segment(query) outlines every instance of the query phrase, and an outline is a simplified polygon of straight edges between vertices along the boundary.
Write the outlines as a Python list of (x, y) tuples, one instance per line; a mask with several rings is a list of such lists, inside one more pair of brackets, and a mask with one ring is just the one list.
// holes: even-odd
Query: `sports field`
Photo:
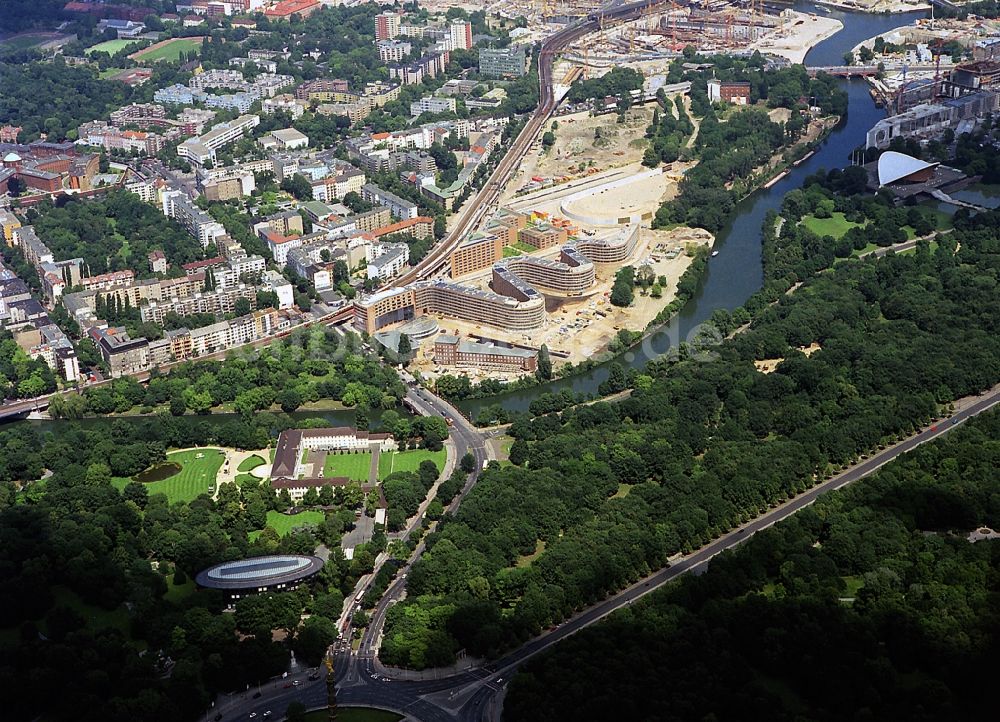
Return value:
[(346, 477), (358, 481), (367, 481), (371, 464), (372, 452), (361, 452), (363, 453), (339, 454), (328, 453), (324, 463), (323, 477)]
[(186, 54), (200, 49), (202, 44), (202, 37), (194, 38), (175, 38), (155, 44), (130, 55), (132, 59), (150, 62), (164, 61), (173, 62), (178, 60), (182, 53)]
[(109, 40), (88, 48), (84, 51), (85, 55), (89, 55), (95, 52), (106, 52), (110, 55), (113, 56), (120, 51), (138, 42), (137, 40), (121, 39)]
[[(180, 471), (168, 478), (147, 483), (146, 487), (150, 495), (160, 493), (165, 494), (171, 503), (192, 501), (203, 493), (211, 493), (215, 485), (218, 472), (222, 465), (224, 458), (223, 453), (215, 449), (203, 448), (179, 452), (167, 453), (167, 461), (182, 465)], [(123, 487), (129, 480), (122, 479), (115, 482), (115, 486)]]
[(50, 35), (40, 34), (23, 33), (0, 40), (0, 47), (11, 50), (22, 50), (36, 46), (48, 40), (52, 39)]
[(406, 451), (386, 452), (381, 454), (379, 460), (379, 478), (383, 479), (391, 473), (399, 471), (416, 471), (422, 461), (430, 459), (437, 465), (439, 472), (443, 470), (447, 456), (446, 450), (434, 451), (423, 449), (418, 449)]

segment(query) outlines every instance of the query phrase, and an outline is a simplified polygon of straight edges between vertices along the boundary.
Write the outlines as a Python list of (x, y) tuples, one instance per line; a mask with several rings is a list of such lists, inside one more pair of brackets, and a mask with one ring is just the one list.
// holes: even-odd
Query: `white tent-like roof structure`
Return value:
[(887, 151), (879, 157), (877, 167), (879, 187), (883, 187), (921, 171), (931, 168), (936, 167), (939, 163), (929, 163), (905, 154), (893, 151)]

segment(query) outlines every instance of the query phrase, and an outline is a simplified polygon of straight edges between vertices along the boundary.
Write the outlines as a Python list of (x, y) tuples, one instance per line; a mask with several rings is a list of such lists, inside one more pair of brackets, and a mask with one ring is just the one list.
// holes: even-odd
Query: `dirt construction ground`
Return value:
[(617, 123), (617, 114), (611, 114), (594, 117), (585, 112), (562, 116), (554, 120), (558, 125), (555, 131), (556, 143), (546, 151), (537, 141), (525, 158), (520, 170), (508, 187), (504, 200), (510, 201), (536, 176), (557, 181), (561, 178), (581, 178), (591, 174), (641, 161), (646, 147), (645, 131), (652, 119), (654, 104), (630, 109), (623, 124)]

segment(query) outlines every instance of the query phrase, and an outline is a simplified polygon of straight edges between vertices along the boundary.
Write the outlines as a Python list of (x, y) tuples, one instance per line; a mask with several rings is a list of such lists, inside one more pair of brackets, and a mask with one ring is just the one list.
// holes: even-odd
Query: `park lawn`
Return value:
[(177, 585), (173, 583), (172, 575), (166, 578), (167, 590), (163, 599), (175, 604), (180, 604), (184, 599), (192, 594), (196, 591), (195, 582), (191, 579), (187, 579), (184, 584)]
[(345, 477), (358, 481), (368, 481), (372, 455), (370, 451), (361, 453), (339, 454), (328, 453), (325, 459), (323, 471), (323, 477)]
[(261, 456), (255, 455), (245, 459), (238, 465), (237, 470), (240, 472), (248, 472), (258, 467), (267, 463)]
[(503, 247), (503, 258), (518, 256), (523, 254), (515, 248), (510, 246)]
[(139, 42), (138, 40), (120, 39), (115, 39), (102, 42), (89, 48), (84, 51), (85, 55), (89, 55), (95, 52), (106, 52), (110, 55), (113, 56), (121, 50)]
[(811, 215), (807, 215), (802, 218), (801, 224), (821, 237), (826, 236), (830, 236), (837, 240), (844, 236), (851, 228), (863, 226), (863, 224), (848, 221), (842, 212), (834, 212), (831, 218), (821, 219)]
[(628, 483), (620, 482), (617, 489), (616, 493), (609, 497), (611, 499), (623, 498), (629, 494), (633, 485)]
[[(215, 487), (218, 472), (222, 465), (225, 456), (217, 449), (202, 448), (187, 451), (167, 453), (167, 460), (181, 464), (181, 470), (176, 474), (166, 479), (147, 483), (146, 487), (149, 494), (163, 493), (167, 496), (169, 503), (190, 502), (203, 493), (212, 493), (208, 490)], [(130, 479), (113, 479), (113, 484), (122, 489)], [(202, 454), (202, 458), (198, 458), (198, 454)]]
[[(78, 613), (86, 622), (87, 627), (93, 631), (108, 628), (116, 629), (126, 636), (130, 638), (130, 623), (126, 607), (122, 605), (113, 610), (107, 610), (99, 606), (89, 604), (85, 602), (74, 592), (68, 588), (60, 585), (53, 585), (51, 590), (54, 601), (54, 606), (64, 606)], [(39, 630), (44, 633), (48, 632), (44, 618), (39, 623)]]
[[(279, 536), (284, 536), (291, 532), (294, 528), (307, 525), (318, 525), (323, 523), (325, 516), (323, 512), (314, 510), (307, 510), (295, 515), (288, 515), (272, 510), (268, 510), (266, 524), (277, 532)], [(262, 530), (255, 530), (248, 534), (250, 541), (255, 540)]]
[[(928, 245), (929, 247), (929, 252), (933, 254), (936, 250), (938, 246), (937, 241), (930, 241)], [(916, 253), (916, 248), (910, 249), (898, 252), (898, 255), (907, 255)]]
[[(385, 710), (371, 708), (349, 707), (337, 706), (337, 722), (397, 722), (403, 719), (401, 715)], [(329, 718), (329, 713), (326, 709), (307, 712), (304, 718), (305, 722), (326, 722)]]
[(852, 257), (858, 257), (864, 254), (869, 253), (879, 248), (879, 246), (873, 243), (869, 243), (861, 249), (856, 249), (852, 251)]
[(421, 462), (428, 459), (435, 462), (440, 473), (444, 468), (448, 453), (444, 449), (437, 451), (431, 451), (424, 449), (415, 449), (417, 450), (399, 451), (381, 454), (379, 462), (379, 478), (384, 478), (393, 472), (406, 471), (417, 471)]
[(239, 487), (250, 486), (259, 486), (263, 479), (251, 473), (240, 473), (235, 478), (235, 482)]
[(154, 62), (166, 60), (171, 62), (179, 60), (181, 53), (186, 54), (201, 48), (202, 44), (201, 38), (196, 39), (186, 38), (177, 38), (166, 44), (156, 48), (148, 48), (137, 52), (134, 59), (146, 62)]
[(528, 555), (522, 555), (518, 557), (515, 563), (515, 567), (522, 568), (530, 566), (534, 560), (541, 556), (546, 547), (546, 543), (542, 540), (537, 540), (534, 552)]

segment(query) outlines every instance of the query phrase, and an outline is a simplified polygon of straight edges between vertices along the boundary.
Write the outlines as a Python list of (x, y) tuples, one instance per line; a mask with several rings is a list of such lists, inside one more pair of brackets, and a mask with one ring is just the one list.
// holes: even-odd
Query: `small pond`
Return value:
[(166, 462), (161, 464), (154, 466), (134, 476), (133, 479), (138, 482), (147, 483), (162, 481), (171, 477), (177, 474), (182, 470), (182, 466), (178, 463), (174, 462)]

